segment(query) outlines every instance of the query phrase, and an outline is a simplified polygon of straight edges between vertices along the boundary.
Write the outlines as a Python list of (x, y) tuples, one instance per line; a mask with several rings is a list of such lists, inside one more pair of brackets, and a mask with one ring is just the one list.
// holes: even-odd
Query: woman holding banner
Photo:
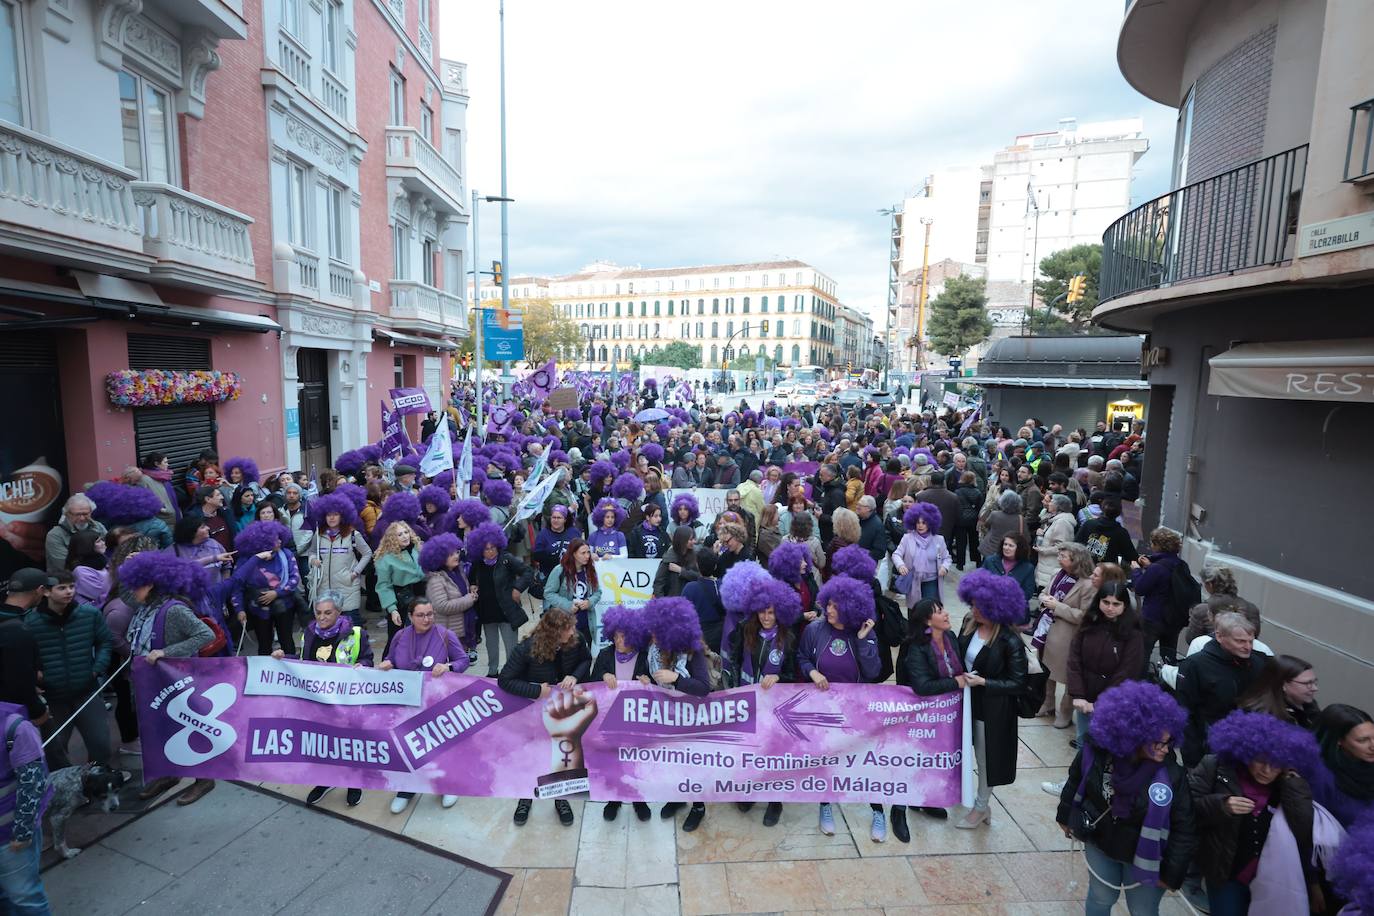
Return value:
[(990, 804), (992, 787), (1014, 783), (1016, 774), (1018, 713), (1017, 700), (1025, 689), (1028, 667), (1025, 645), (1015, 628), (1025, 616), (1025, 597), (1015, 579), (976, 569), (964, 577), (958, 585), (958, 596), (971, 607), (958, 643), (971, 700), (973, 742), (978, 772), (978, 789), (974, 807), (955, 826), (961, 829), (974, 829), (991, 821)]
[[(797, 667), (802, 675), (823, 691), (828, 690), (831, 683), (868, 683), (877, 677), (881, 666), (874, 632), (875, 608), (872, 589), (869, 585), (844, 575), (833, 578), (820, 589), (818, 602), (823, 610), (823, 616), (811, 622), (803, 632), (797, 654)], [(832, 803), (822, 802), (819, 809), (819, 830), (827, 836), (834, 836), (835, 826)], [(881, 806), (874, 803), (871, 832), (873, 842), (882, 842), (886, 837), (886, 820)]]
[[(547, 700), (555, 690), (571, 692), (577, 684), (588, 681), (591, 671), (591, 660), (588, 648), (577, 631), (574, 618), (564, 610), (549, 608), (542, 616), (531, 635), (515, 646), (500, 673), (499, 686), (508, 693), (534, 700)], [(555, 810), (563, 826), (571, 826), (575, 820), (570, 804), (560, 797), (554, 801)], [(517, 801), (513, 819), (517, 827), (527, 823), (533, 799), (523, 798)]]
[(570, 541), (559, 563), (550, 574), (544, 590), (544, 609), (559, 609), (575, 616), (577, 630), (587, 644), (591, 645), (591, 617), (601, 597), (601, 593), (591, 547), (578, 536)]
[[(731, 631), (728, 663), (731, 682), (736, 686), (758, 684), (765, 691), (778, 683), (793, 683), (796, 679), (796, 641), (793, 628), (800, 618), (801, 606), (797, 593), (785, 583), (773, 578), (765, 578), (760, 586), (750, 589), (745, 599), (748, 615), (742, 624)], [(770, 801), (766, 807), (762, 823), (767, 827), (776, 826), (782, 813), (782, 802)], [(744, 813), (753, 807), (753, 802), (736, 802), (737, 808)]]
[[(710, 678), (705, 656), (701, 624), (693, 604), (684, 598), (652, 598), (640, 612), (646, 616), (651, 635), (647, 651), (649, 673), (654, 682), (664, 688), (700, 697), (710, 693)], [(694, 801), (683, 823), (683, 832), (694, 832), (705, 816), (704, 802)], [(686, 803), (669, 801), (660, 811), (660, 818), (671, 819)]]
[[(468, 656), (455, 633), (436, 622), (436, 612), (428, 598), (417, 598), (412, 607), (410, 624), (398, 632), (384, 660), (376, 667), (382, 671), (396, 669), (414, 671), (429, 671), (435, 678), (451, 672), (463, 673), (469, 665)], [(398, 792), (391, 803), (390, 810), (392, 814), (401, 814), (417, 793), (411, 792)], [(442, 795), (441, 806), (450, 809), (457, 801), (457, 795)]]
[[(646, 648), (649, 640), (646, 616), (641, 610), (633, 610), (618, 605), (608, 608), (602, 619), (602, 637), (609, 644), (598, 653), (592, 669), (592, 681), (599, 680), (612, 690), (618, 689), (622, 684), (631, 685), (635, 682), (645, 685), (651, 684)], [(632, 806), (639, 821), (648, 821), (652, 815), (649, 804), (637, 800)], [(610, 801), (603, 808), (603, 818), (608, 821), (615, 820), (622, 806), (621, 801)]]

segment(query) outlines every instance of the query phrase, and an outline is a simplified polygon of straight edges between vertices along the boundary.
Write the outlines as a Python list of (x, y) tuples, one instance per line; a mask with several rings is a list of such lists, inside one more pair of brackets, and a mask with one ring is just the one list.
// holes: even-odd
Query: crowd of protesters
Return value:
[[(1019, 719), (1049, 716), (1078, 752), (1063, 782), (1049, 784), (1064, 831), (1085, 844), (1091, 875), (1087, 912), (1107, 913), (1123, 890), (1131, 913), (1155, 913), (1164, 890), (1203, 886), (1212, 914), (1244, 913), (1257, 894), (1285, 894), (1322, 913), (1369, 892), (1332, 858), (1331, 824), (1352, 829), (1352, 861), (1374, 806), (1374, 722), (1354, 706), (1317, 707), (1317, 671), (1301, 659), (1273, 655), (1258, 639), (1262, 611), (1240, 597), (1231, 571), (1207, 566), (1197, 591), (1177, 532), (1157, 528), (1140, 554), (1122, 515), (1138, 494), (1144, 430), (1064, 430), (1029, 419), (1014, 429), (974, 414), (851, 406), (737, 408), (689, 399), (645, 416), (663, 397), (650, 382), (642, 391), (584, 388), (580, 407), (557, 412), (529, 397), (503, 403), (477, 435), (470, 480), (447, 469), (428, 479), (418, 471), (426, 443), (394, 456), (374, 444), (346, 452), (313, 478), (299, 472), (262, 473), (253, 458), (206, 454), (175, 472), (159, 453), (70, 497), (46, 542), (45, 566), (12, 574), (0, 623), (8, 717), (51, 738), (44, 760), (27, 737), (2, 762), (15, 773), (0, 812), (13, 811), (13, 841), (38, 843), (30, 768), (67, 766), (70, 731), (77, 731), (93, 764), (139, 753), (127, 668), (111, 680), (117, 745), (97, 690), (124, 660), (253, 653), (335, 664), (486, 675), (512, 694), (566, 704), (580, 683), (650, 683), (691, 695), (742, 685), (896, 682), (925, 697), (967, 689), (978, 778), (974, 804), (952, 826), (973, 831), (991, 824), (993, 791), (1016, 780)], [(597, 564), (613, 556), (658, 561), (646, 607), (602, 612)], [(872, 798), (870, 839), (911, 841), (905, 806)], [(459, 465), (471, 394), (455, 389), (448, 425), (425, 420), (428, 436), (448, 426)], [(694, 832), (708, 813), (702, 801), (668, 802), (659, 813)], [(708, 517), (691, 490), (723, 490), (723, 509)], [(821, 833), (836, 832), (836, 808), (825, 801), (817, 814)], [(944, 606), (952, 590), (970, 610), (959, 627)], [(201, 778), (176, 799), (190, 805), (215, 787)], [(556, 477), (540, 506), (527, 503), (546, 473)], [(763, 825), (778, 825), (783, 804), (766, 800)], [(177, 782), (159, 778), (139, 792), (154, 799)], [(558, 799), (553, 812), (564, 826), (574, 823), (572, 806)], [(513, 823), (527, 824), (534, 804), (518, 800)], [(390, 811), (403, 813), (415, 795), (397, 793)], [(361, 802), (362, 790), (344, 784), (348, 806)], [(316, 786), (306, 800), (316, 804), (333, 786)], [(920, 813), (940, 821), (950, 813), (926, 806)]]

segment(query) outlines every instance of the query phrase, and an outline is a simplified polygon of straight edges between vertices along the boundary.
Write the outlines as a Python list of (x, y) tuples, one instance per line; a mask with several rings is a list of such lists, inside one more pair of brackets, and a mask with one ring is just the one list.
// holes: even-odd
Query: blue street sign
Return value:
[(522, 317), (521, 313), (499, 309), (482, 309), (483, 359), (490, 361), (524, 360), (524, 347)]

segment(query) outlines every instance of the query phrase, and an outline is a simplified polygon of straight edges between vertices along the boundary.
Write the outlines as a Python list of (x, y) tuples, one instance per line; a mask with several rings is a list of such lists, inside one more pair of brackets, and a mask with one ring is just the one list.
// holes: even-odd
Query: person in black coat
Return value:
[[(587, 696), (574, 689), (578, 683), (587, 682), (591, 672), (590, 651), (577, 631), (574, 617), (561, 609), (548, 609), (530, 636), (520, 642), (509, 655), (498, 679), (499, 687), (508, 693), (533, 700), (547, 700), (558, 690), (579, 703)], [(567, 800), (559, 798), (553, 804), (562, 824), (568, 826), (574, 823), (574, 816)], [(533, 799), (523, 798), (518, 801), (514, 815), (514, 824), (523, 825), (528, 819)]]
[(658, 559), (666, 554), (670, 545), (670, 540), (663, 526), (663, 511), (656, 503), (646, 503), (641, 508), (641, 520), (631, 526), (626, 532), (627, 551), (630, 558), (637, 559)]
[(955, 827), (972, 830), (990, 822), (991, 788), (1015, 782), (1018, 738), (1017, 698), (1025, 691), (1028, 668), (1025, 645), (1015, 627), (1025, 618), (1025, 598), (1015, 580), (979, 569), (966, 575), (959, 584), (958, 594), (971, 608), (959, 640), (959, 655), (967, 672), (965, 681), (971, 688), (974, 748), (978, 766), (979, 785), (974, 807)]
[(1214, 638), (1198, 652), (1184, 659), (1179, 666), (1175, 689), (1178, 700), (1190, 714), (1182, 753), (1184, 764), (1195, 766), (1206, 752), (1209, 727), (1236, 708), (1238, 700), (1260, 676), (1271, 661), (1267, 656), (1253, 651), (1254, 627), (1250, 620), (1238, 612), (1225, 612), (1217, 616)]
[(829, 543), (834, 534), (831, 520), (835, 511), (841, 508), (847, 508), (843, 482), (837, 475), (836, 467), (832, 465), (822, 464), (812, 482), (820, 510), (819, 523), (821, 541), (824, 545)]
[(498, 641), (502, 644), (508, 659), (513, 654), (517, 632), (529, 619), (522, 605), (523, 594), (534, 582), (534, 571), (507, 550), (508, 542), (499, 525), (488, 522), (477, 526), (467, 537), (464, 544), (466, 557), (471, 566), (468, 582), (478, 589), (475, 607), (483, 638), (487, 645), (487, 677), (496, 677), (498, 670)]
[[(608, 609), (602, 617), (602, 637), (609, 643), (597, 655), (591, 671), (592, 681), (599, 680), (613, 691), (623, 686), (633, 686), (634, 681), (646, 686), (652, 683), (648, 663), (647, 644), (650, 636), (643, 613), (617, 605)], [(608, 821), (615, 820), (622, 806), (621, 801), (609, 801), (603, 806), (603, 818)], [(637, 800), (632, 806), (639, 821), (648, 821), (652, 815), (648, 804)]]
[[(919, 601), (909, 609), (907, 624), (907, 636), (899, 648), (895, 669), (895, 682), (900, 686), (907, 686), (918, 696), (934, 696), (962, 691), (967, 682), (960, 656), (957, 640), (951, 632), (951, 621), (947, 610), (936, 600), (927, 598)], [(903, 806), (893, 806), (891, 817), (894, 834), (903, 842), (909, 842), (909, 831)], [(933, 806), (921, 806), (917, 810), (938, 820), (948, 819), (948, 813), (945, 809)]]
[(980, 566), (982, 561), (979, 545), (979, 536), (977, 530), (978, 517), (984, 502), (984, 492), (978, 488), (976, 475), (971, 471), (966, 471), (960, 476), (958, 485), (954, 492), (958, 502), (958, 514), (956, 518), (954, 531), (953, 560), (957, 568), (962, 571), (964, 567), (966, 554), (976, 567)]

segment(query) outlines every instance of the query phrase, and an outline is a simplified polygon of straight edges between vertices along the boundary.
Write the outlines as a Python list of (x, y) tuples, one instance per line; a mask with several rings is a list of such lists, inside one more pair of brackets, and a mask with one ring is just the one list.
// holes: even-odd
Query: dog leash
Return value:
[(74, 711), (72, 715), (42, 743), (43, 749), (68, 727), (90, 703), (102, 694), (104, 690), (120, 673), (130, 662), (132, 655), (124, 660), (84, 703)]

